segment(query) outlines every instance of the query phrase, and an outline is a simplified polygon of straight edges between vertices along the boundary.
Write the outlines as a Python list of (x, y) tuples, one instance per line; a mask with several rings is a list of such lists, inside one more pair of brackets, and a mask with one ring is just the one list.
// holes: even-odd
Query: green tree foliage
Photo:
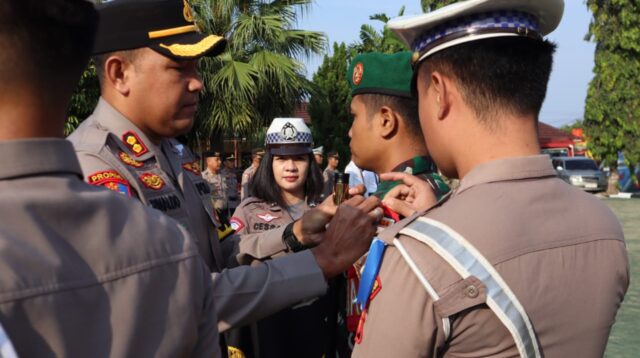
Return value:
[(319, 32), (302, 30), (294, 28), (298, 16), (308, 10), (312, 0), (202, 0), (192, 2), (196, 12), (203, 18), (202, 25), (213, 34), (224, 34), (228, 40), (227, 50), (219, 57), (201, 59), (201, 71), (205, 85), (197, 117), (196, 133), (208, 138), (213, 132), (220, 131), (230, 134), (252, 135), (269, 123), (273, 118), (291, 115), (296, 104), (305, 101), (314, 86), (306, 79), (305, 67), (298, 59), (322, 53), (326, 48), (326, 36)]
[(636, 165), (640, 160), (640, 3), (633, 0), (588, 0), (586, 3), (593, 16), (587, 37), (596, 43), (594, 76), (589, 87), (586, 103), (584, 123), (586, 134), (589, 140), (589, 148), (597, 159), (606, 161), (609, 165), (615, 166), (618, 151), (623, 152), (628, 163)]
[(346, 45), (334, 43), (332, 56), (326, 55), (321, 65), (313, 77), (313, 82), (320, 90), (310, 98), (309, 113), (312, 120), (312, 131), (314, 139), (316, 145), (323, 145), (326, 150), (334, 150), (338, 151), (342, 159), (340, 166), (344, 167), (349, 160), (345, 160), (350, 157), (348, 131), (351, 125), (351, 117), (348, 105), (350, 101), (350, 89), (345, 77), (347, 69), (347, 65), (350, 55)]
[(68, 111), (67, 120), (65, 124), (64, 132), (65, 136), (70, 134), (85, 119), (92, 113), (97, 103), (100, 96), (100, 92), (98, 80), (93, 62), (91, 62), (81, 76), (80, 81), (72, 96)]

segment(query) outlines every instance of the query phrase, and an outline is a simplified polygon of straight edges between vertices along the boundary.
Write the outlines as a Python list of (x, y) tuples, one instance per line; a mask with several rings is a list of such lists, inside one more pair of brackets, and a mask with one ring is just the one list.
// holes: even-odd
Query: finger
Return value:
[(380, 174), (380, 179), (383, 181), (401, 181), (405, 184), (409, 186), (422, 182), (423, 180), (413, 175), (407, 173), (401, 172), (392, 172), (390, 173), (384, 173)]
[(318, 204), (317, 209), (321, 210), (325, 213), (331, 216), (335, 215), (337, 208), (337, 207), (334, 202), (334, 198), (332, 193), (319, 205)]
[(385, 197), (382, 203), (395, 212), (404, 217), (408, 217), (414, 214), (417, 211), (413, 207), (401, 200), (394, 198)]
[(353, 207), (358, 207), (361, 203), (365, 201), (365, 199), (364, 197), (360, 195), (357, 195), (350, 198), (344, 202), (342, 203)]
[(351, 196), (360, 195), (364, 195), (365, 191), (366, 193), (366, 188), (363, 184), (359, 184), (357, 185), (349, 188), (349, 193)]
[(384, 212), (382, 208), (378, 207), (376, 207), (367, 214), (374, 219), (374, 223), (376, 223), (380, 222), (380, 221), (384, 215)]
[(330, 221), (333, 215), (330, 215), (319, 209), (311, 209), (304, 213), (301, 219), (302, 229), (303, 233), (318, 233), (324, 231), (327, 223)]
[(380, 201), (377, 197), (373, 196), (371, 196), (362, 202), (356, 207), (359, 209), (365, 212), (369, 212), (373, 210), (380, 205)]
[(391, 189), (384, 197), (384, 199), (389, 198), (394, 198), (403, 199), (410, 195), (411, 193), (411, 189), (407, 186), (403, 184), (399, 184)]

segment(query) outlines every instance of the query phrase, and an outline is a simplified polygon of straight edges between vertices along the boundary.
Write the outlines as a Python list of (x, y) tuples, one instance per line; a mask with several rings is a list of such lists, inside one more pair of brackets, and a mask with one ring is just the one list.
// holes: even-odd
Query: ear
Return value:
[(379, 132), (382, 137), (387, 138), (391, 137), (397, 133), (399, 124), (398, 118), (396, 114), (390, 107), (386, 106), (382, 106), (379, 111), (379, 117), (378, 115), (377, 125)]
[(435, 103), (434, 104), (437, 109), (437, 118), (441, 120), (445, 118), (448, 114), (450, 110), (451, 102), (450, 83), (449, 79), (437, 71), (433, 71), (430, 76), (430, 83), (429, 90), (434, 92)]
[(130, 92), (130, 72), (133, 71), (133, 64), (127, 59), (118, 55), (112, 55), (105, 61), (104, 68), (104, 81), (106, 85), (112, 88), (117, 92), (124, 96), (128, 96)]

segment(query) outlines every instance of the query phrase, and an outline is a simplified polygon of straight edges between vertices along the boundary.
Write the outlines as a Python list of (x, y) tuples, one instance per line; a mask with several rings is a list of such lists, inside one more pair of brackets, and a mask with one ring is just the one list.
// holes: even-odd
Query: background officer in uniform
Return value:
[(251, 196), (250, 188), (252, 179), (256, 172), (265, 153), (263, 148), (256, 148), (252, 150), (252, 162), (250, 166), (243, 172), (241, 180), (241, 201), (250, 196)]
[[(460, 185), (444, 204), (384, 230), (380, 237), (387, 246), (383, 256), (379, 254), (385, 246), (374, 242), (362, 277), (375, 277), (363, 284), (359, 302), (366, 308), (353, 357), (497, 356), (552, 357), (602, 357), (617, 312), (629, 283), (627, 255), (621, 227), (612, 212), (600, 200), (557, 179), (549, 157), (540, 154), (536, 130), (538, 115), (545, 96), (555, 46), (542, 38), (557, 27), (563, 13), (563, 0), (527, 1), (472, 0), (454, 4), (424, 15), (390, 21), (388, 25), (415, 51), (415, 72), (421, 125), (429, 152), (444, 176), (460, 179)], [(374, 264), (373, 256), (383, 257), (376, 284)], [(401, 178), (407, 174), (383, 175), (384, 180)]]
[(323, 163), (324, 157), (324, 153), (323, 146), (321, 146), (313, 149), (313, 152), (316, 163), (321, 167)]
[[(73, 91), (90, 56), (98, 17), (92, 3), (80, 0), (3, 0), (0, 4), (0, 170), (0, 267), (0, 321), (20, 357), (81, 357), (220, 356), (212, 283), (208, 272), (189, 233), (172, 219), (135, 201), (86, 184), (72, 146), (62, 138), (66, 112)], [(101, 178), (117, 185), (122, 183), (121, 177)], [(8, 357), (6, 347), (2, 344), (1, 355)]]
[[(69, 138), (74, 144), (86, 180), (93, 185), (107, 187), (162, 211), (182, 224), (194, 237), (202, 257), (212, 273), (219, 327), (222, 332), (232, 326), (249, 322), (306, 299), (323, 294), (327, 287), (325, 279), (341, 272), (342, 260), (353, 261), (366, 249), (370, 217), (353, 208), (339, 208), (328, 230), (339, 230), (341, 217), (348, 214), (357, 217), (351, 227), (334, 232), (317, 232), (327, 215), (318, 212), (316, 227), (303, 229), (306, 220), (298, 221), (287, 233), (283, 228), (269, 233), (240, 238), (232, 236), (219, 243), (209, 188), (202, 178), (197, 159), (193, 153), (173, 138), (190, 130), (202, 84), (197, 71), (197, 58), (221, 53), (225, 40), (215, 35), (205, 35), (197, 32), (187, 1), (171, 0), (150, 0), (146, 1), (116, 0), (99, 5), (100, 21), (95, 49), (97, 69), (101, 84), (101, 98), (94, 112)], [(253, 266), (235, 267), (291, 252), (300, 247), (312, 246), (321, 241), (320, 245), (312, 249)], [(357, 239), (359, 243), (349, 243), (350, 238), (344, 235), (356, 235), (358, 223), (363, 225), (364, 238)], [(367, 212), (376, 205), (376, 201), (368, 201), (359, 206)], [(342, 244), (352, 247), (335, 256)], [(295, 290), (283, 291), (284, 283)], [(323, 207), (324, 212), (331, 214), (331, 207)], [(351, 204), (361, 204), (355, 199)]]
[[(251, 190), (254, 196), (245, 199), (235, 212), (230, 221), (240, 234), (263, 232), (287, 225), (302, 217), (303, 213), (315, 206), (319, 201), (323, 184), (321, 170), (314, 160), (311, 147), (313, 143), (311, 131), (301, 118), (275, 118), (267, 130), (265, 143), (266, 153), (254, 177)], [(326, 352), (329, 329), (327, 325), (328, 299), (324, 296), (317, 300), (303, 303), (292, 308), (283, 310), (252, 325), (253, 337), (257, 337), (257, 343), (252, 347), (256, 357), (322, 357)]]
[[(395, 54), (367, 53), (356, 56), (351, 62), (347, 74), (347, 78), (351, 88), (352, 100), (350, 106), (353, 120), (349, 133), (352, 159), (359, 168), (372, 171), (378, 174), (388, 172), (404, 172), (419, 176), (431, 185), (439, 199), (450, 190), (440, 177), (427, 151), (419, 122), (417, 101), (411, 94), (411, 80), (413, 73), (411, 65), (412, 52), (401, 52)], [(399, 182), (380, 181), (374, 194), (382, 199), (386, 193)]]
[(222, 222), (227, 222), (227, 217), (228, 201), (227, 196), (228, 192), (227, 181), (221, 172), (222, 168), (221, 152), (207, 152), (204, 154), (205, 158), (206, 168), (202, 173), (203, 179), (208, 183), (210, 190), (212, 203), (214, 208), (222, 217), (220, 218)]
[(235, 164), (235, 158), (234, 154), (230, 154), (225, 156), (223, 163), (223, 167), (221, 172), (224, 177), (226, 181), (227, 192), (228, 208), (227, 214), (229, 218), (238, 206), (240, 202), (240, 195), (238, 183), (238, 179), (237, 172)]
[(335, 151), (331, 151), (327, 153), (327, 166), (323, 172), (324, 185), (323, 194), (324, 198), (328, 197), (332, 194), (333, 190), (334, 180), (334, 175), (338, 167), (339, 163), (339, 153)]

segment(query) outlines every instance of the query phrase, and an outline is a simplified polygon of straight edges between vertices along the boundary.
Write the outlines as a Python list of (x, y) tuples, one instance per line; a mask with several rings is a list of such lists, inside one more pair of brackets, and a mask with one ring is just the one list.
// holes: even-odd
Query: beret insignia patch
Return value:
[(121, 161), (126, 164), (133, 167), (138, 168), (139, 168), (145, 165), (144, 164), (134, 159), (126, 153), (121, 151), (118, 156)]
[(103, 171), (92, 174), (87, 177), (87, 182), (91, 185), (98, 186), (102, 186), (106, 188), (124, 195), (131, 198), (131, 192), (129, 183), (115, 170), (110, 170), (108, 171)]
[(363, 78), (364, 70), (364, 66), (362, 62), (360, 62), (355, 65), (353, 72), (352, 80), (355, 86), (361, 85), (360, 84)]
[(149, 188), (155, 190), (159, 190), (165, 186), (165, 183), (163, 179), (159, 176), (155, 174), (149, 173), (143, 173), (139, 178), (144, 185)]
[(196, 175), (199, 176), (201, 175), (201, 170), (198, 161), (192, 161), (194, 162), (190, 162), (184, 163), (182, 165), (183, 169), (187, 170), (187, 171), (191, 172)]
[(136, 157), (138, 157), (148, 152), (148, 148), (144, 144), (136, 133), (132, 131), (127, 131), (122, 136), (122, 140), (125, 145), (133, 152)]

